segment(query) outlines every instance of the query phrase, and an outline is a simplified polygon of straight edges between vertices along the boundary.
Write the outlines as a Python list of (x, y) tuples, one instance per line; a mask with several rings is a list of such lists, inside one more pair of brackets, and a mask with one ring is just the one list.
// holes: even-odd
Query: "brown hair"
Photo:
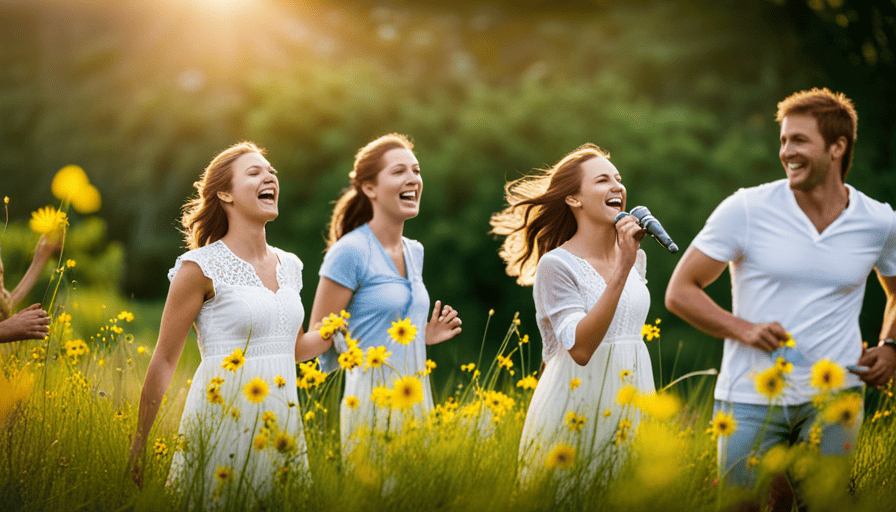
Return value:
[(181, 220), (181, 231), (184, 235), (187, 247), (192, 250), (212, 243), (222, 238), (228, 231), (228, 220), (217, 192), (230, 192), (232, 184), (232, 165), (237, 158), (247, 153), (257, 153), (264, 156), (264, 150), (253, 143), (244, 141), (231, 146), (217, 155), (205, 169), (200, 179), (193, 184), (197, 191), (196, 195), (184, 205)]
[(537, 263), (541, 256), (570, 239), (575, 233), (578, 226), (570, 208), (565, 201), (566, 197), (578, 193), (581, 186), (581, 163), (596, 157), (609, 158), (609, 153), (597, 146), (589, 143), (581, 146), (565, 156), (549, 170), (542, 170), (536, 175), (525, 176), (505, 185), (505, 194), (509, 206), (491, 217), (490, 223), (493, 228), (490, 233), (506, 236), (499, 254), (506, 264), (507, 275), (517, 276), (517, 284), (528, 285), (533, 283)]
[(776, 121), (781, 123), (786, 115), (810, 115), (816, 119), (819, 131), (822, 136), (827, 147), (831, 146), (841, 137), (845, 137), (847, 142), (842, 162), (841, 176), (844, 180), (851, 167), (854, 143), (857, 136), (857, 126), (858, 116), (852, 101), (842, 93), (835, 93), (826, 88), (814, 88), (810, 90), (797, 92), (778, 103), (777, 108)]
[(382, 170), (382, 159), (385, 153), (393, 149), (403, 148), (412, 151), (414, 146), (407, 136), (396, 133), (391, 133), (380, 137), (369, 143), (359, 150), (356, 155), (353, 169), (349, 174), (351, 181), (351, 187), (345, 190), (335, 204), (328, 230), (327, 249), (344, 235), (372, 219), (373, 215), (372, 205), (369, 198), (361, 191), (361, 184), (368, 182), (376, 183), (378, 173)]

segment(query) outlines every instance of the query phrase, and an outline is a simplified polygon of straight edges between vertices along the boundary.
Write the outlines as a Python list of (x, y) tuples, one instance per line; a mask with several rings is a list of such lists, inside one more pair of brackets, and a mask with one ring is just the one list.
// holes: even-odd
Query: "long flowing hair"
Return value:
[(328, 228), (327, 249), (343, 236), (372, 219), (373, 215), (372, 201), (361, 191), (362, 184), (369, 182), (376, 183), (378, 174), (383, 168), (382, 159), (385, 153), (393, 149), (403, 148), (412, 151), (414, 146), (407, 136), (396, 133), (391, 133), (380, 137), (369, 143), (359, 150), (356, 155), (353, 169), (349, 174), (351, 182), (351, 187), (346, 189), (335, 203), (334, 209)]
[(505, 195), (508, 206), (491, 217), (490, 223), (493, 228), (490, 233), (505, 236), (499, 255), (505, 261), (507, 274), (516, 277), (519, 285), (531, 285), (534, 281), (535, 270), (540, 257), (570, 239), (577, 230), (577, 222), (565, 200), (569, 196), (579, 192), (581, 185), (581, 163), (599, 157), (609, 158), (609, 153), (594, 144), (587, 143), (563, 157), (557, 164), (546, 170), (538, 170), (536, 174), (522, 177), (505, 185)]
[(222, 238), (228, 231), (229, 223), (220, 198), (217, 196), (218, 192), (230, 192), (232, 185), (232, 165), (237, 158), (247, 153), (265, 154), (263, 149), (250, 142), (245, 141), (235, 144), (216, 155), (204, 171), (200, 179), (193, 184), (197, 192), (184, 206), (181, 221), (181, 228), (187, 248), (192, 250), (212, 243)]

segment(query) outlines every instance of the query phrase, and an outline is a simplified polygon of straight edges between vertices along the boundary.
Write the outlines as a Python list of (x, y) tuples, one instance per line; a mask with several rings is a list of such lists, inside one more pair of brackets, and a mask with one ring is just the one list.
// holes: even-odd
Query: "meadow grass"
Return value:
[[(500, 344), (498, 357), (468, 367), (433, 370), (450, 372), (446, 386), (433, 391), (438, 403), (432, 413), (398, 430), (369, 433), (352, 453), (341, 454), (338, 422), (343, 374), (341, 370), (323, 378), (313, 365), (300, 365), (298, 384), (312, 479), (308, 486), (289, 472), (270, 475), (278, 483), (268, 499), (256, 503), (250, 495), (230, 496), (218, 503), (217, 510), (436, 510), (440, 511), (635, 510), (719, 510), (762, 494), (769, 478), (764, 475), (755, 491), (729, 490), (717, 479), (715, 435), (707, 430), (711, 420), (711, 376), (698, 375), (670, 387), (669, 395), (687, 389), (687, 396), (674, 407), (658, 413), (643, 405), (644, 418), (639, 429), (621, 443), (627, 460), (616, 469), (605, 467), (595, 479), (583, 470), (585, 460), (552, 469), (534, 484), (520, 489), (517, 478), (519, 441), (529, 401), (534, 367), (526, 358), (532, 349), (513, 321), (500, 340), (482, 342)], [(84, 323), (97, 329), (88, 337), (79, 332), (77, 315), (89, 307), (57, 309), (48, 340), (11, 344), (2, 348), (0, 418), (5, 427), (0, 432), (0, 509), (33, 511), (140, 510), (196, 510), (204, 506), (165, 487), (172, 456), (179, 448), (177, 428), (192, 373), (199, 361), (187, 356), (180, 366), (150, 435), (143, 489), (129, 480), (128, 449), (136, 427), (138, 397), (154, 340), (144, 328), (136, 338), (129, 331), (134, 314), (112, 310), (99, 328), (95, 317)], [(805, 503), (813, 510), (879, 510), (896, 508), (896, 442), (893, 393), (883, 392), (865, 418), (855, 455), (850, 459), (823, 458), (810, 446), (802, 446), (756, 461), (763, 475), (786, 470), (799, 485)]]

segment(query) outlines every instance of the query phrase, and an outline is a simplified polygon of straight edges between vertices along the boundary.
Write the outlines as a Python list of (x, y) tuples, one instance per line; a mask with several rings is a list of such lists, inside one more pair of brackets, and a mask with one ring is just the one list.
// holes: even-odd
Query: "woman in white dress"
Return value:
[[(424, 247), (417, 241), (403, 237), (404, 222), (418, 215), (423, 185), (420, 166), (413, 152), (413, 144), (403, 134), (387, 134), (369, 143), (358, 151), (350, 177), (352, 186), (336, 202), (329, 230), (328, 249), (319, 273), (320, 279), (311, 314), (312, 323), (344, 310), (351, 315), (348, 321), (351, 337), (357, 340), (359, 349), (367, 350), (367, 362), (346, 372), (345, 396), (340, 411), (341, 437), (344, 456), (348, 456), (361, 436), (368, 437), (372, 431), (400, 428), (405, 420), (420, 417), (433, 406), (426, 362), (426, 347), (453, 338), (461, 331), (461, 321), (454, 309), (437, 301), (430, 315), (430, 300), (422, 279)], [(375, 388), (392, 388), (398, 378), (406, 378), (404, 386), (409, 402), (419, 401), (406, 408), (375, 403), (371, 395)], [(392, 324), (408, 319), (417, 331), (412, 334), (408, 328), (406, 339), (399, 343), (388, 334)], [(327, 373), (339, 367), (335, 349), (320, 356), (321, 369)], [(370, 350), (383, 346), (390, 355), (384, 365), (370, 366)]]
[(637, 427), (639, 416), (632, 406), (616, 403), (619, 390), (629, 385), (643, 393), (654, 390), (650, 358), (640, 333), (649, 308), (649, 294), (645, 284), (646, 259), (639, 245), (645, 233), (631, 215), (614, 222), (618, 214), (625, 211), (626, 191), (619, 172), (608, 159), (608, 153), (589, 143), (570, 153), (550, 169), (537, 176), (525, 177), (506, 185), (508, 207), (490, 220), (496, 234), (507, 235), (500, 254), (507, 264), (507, 272), (524, 285), (533, 284), (537, 323), (542, 337), (544, 370), (529, 407), (520, 444), (520, 482), (525, 486), (544, 476), (547, 468), (567, 468), (565, 475), (590, 485), (598, 475), (611, 476), (618, 470), (626, 440)]
[(147, 438), (180, 357), (191, 325), (195, 324), (202, 360), (193, 377), (180, 423), (181, 444), (173, 456), (168, 483), (195, 507), (212, 508), (225, 505), (250, 508), (270, 495), (279, 476), (307, 482), (308, 469), (301, 413), (298, 408), (295, 361), (315, 356), (330, 345), (317, 335), (318, 346), (301, 339), (304, 314), (300, 299), (302, 262), (295, 256), (266, 244), (265, 225), (278, 216), (279, 185), (276, 173), (259, 148), (245, 141), (217, 154), (196, 184), (197, 196), (187, 203), (181, 223), (190, 251), (180, 256), (169, 274), (171, 284), (162, 317), (159, 336), (143, 385), (137, 430), (132, 446), (133, 478), (141, 486)]

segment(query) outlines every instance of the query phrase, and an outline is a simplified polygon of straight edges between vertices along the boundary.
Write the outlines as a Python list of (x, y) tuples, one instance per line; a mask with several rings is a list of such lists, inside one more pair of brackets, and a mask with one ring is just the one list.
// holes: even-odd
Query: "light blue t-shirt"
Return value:
[[(384, 346), (392, 353), (388, 363), (405, 375), (411, 375), (425, 368), (425, 329), (428, 318), (430, 300), (422, 279), (423, 247), (419, 242), (403, 237), (402, 241), (407, 279), (402, 277), (376, 237), (366, 223), (339, 239), (326, 254), (318, 274), (354, 291), (346, 310), (351, 315), (348, 323), (351, 337), (358, 340), (361, 348)], [(393, 323), (408, 317), (417, 330), (415, 339), (406, 346), (396, 343), (388, 333)], [(328, 373), (338, 368), (338, 355), (332, 347), (319, 357), (321, 370)]]

